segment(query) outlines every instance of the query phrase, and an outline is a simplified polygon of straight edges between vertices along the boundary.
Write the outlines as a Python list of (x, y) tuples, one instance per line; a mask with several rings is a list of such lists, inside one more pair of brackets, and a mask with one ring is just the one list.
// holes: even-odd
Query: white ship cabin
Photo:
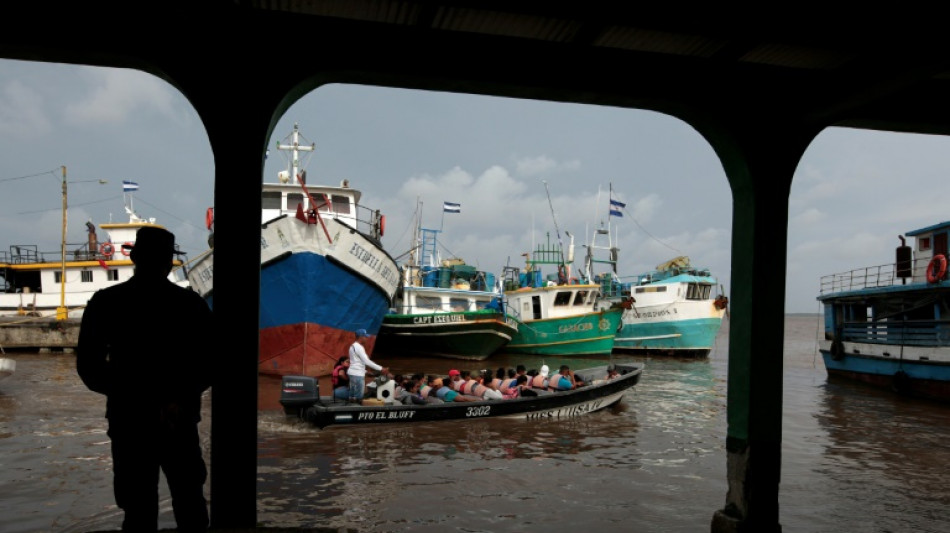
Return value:
[(491, 301), (499, 296), (493, 293), (473, 291), (419, 287), (408, 286), (402, 288), (403, 293), (402, 298), (398, 300), (394, 311), (399, 314), (425, 314), (446, 312), (478, 311), (486, 308)]
[(531, 287), (505, 292), (510, 313), (525, 322), (534, 320), (538, 320), (569, 317), (586, 314), (595, 311), (594, 306), (600, 295), (599, 285), (590, 284), (580, 284), (576, 285), (557, 285), (531, 288)]
[(935, 256), (942, 255), (946, 258), (948, 257), (948, 232), (950, 232), (950, 221), (945, 221), (931, 226), (907, 232), (905, 236), (914, 238), (915, 242), (911, 254), (911, 247), (905, 244), (905, 240), (901, 237), (902, 245), (897, 248), (896, 255), (896, 278), (911, 278), (911, 282), (927, 282), (927, 272), (928, 266)]
[(402, 286), (394, 308), (395, 312), (401, 314), (426, 314), (444, 312), (477, 311), (484, 309), (496, 298), (500, 298), (501, 294), (493, 290), (494, 278), (493, 274), (478, 271), (460, 261), (444, 260), (441, 268), (421, 269), (415, 265), (403, 269)]
[[(298, 204), (306, 211), (310, 209), (310, 201), (297, 179), (291, 179), (288, 171), (281, 171), (279, 175), (280, 183), (265, 183), (262, 187), (262, 223), (272, 220), (282, 215), (296, 216)], [(317, 205), (320, 217), (335, 218), (354, 228), (358, 228), (358, 208), (361, 192), (349, 187), (348, 180), (343, 180), (339, 187), (319, 185), (307, 185), (306, 189)]]

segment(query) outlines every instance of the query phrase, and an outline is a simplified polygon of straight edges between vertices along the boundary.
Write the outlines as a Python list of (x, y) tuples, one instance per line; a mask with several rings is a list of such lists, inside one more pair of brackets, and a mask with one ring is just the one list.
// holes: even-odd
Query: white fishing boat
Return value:
[[(277, 181), (262, 184), (262, 203), (260, 236), (249, 240), (252, 246), (260, 246), (259, 372), (263, 374), (324, 376), (329, 374), (337, 360), (355, 339), (357, 329), (364, 329), (372, 335), (378, 334), (383, 317), (390, 309), (400, 278), (397, 264), (383, 248), (380, 240), (385, 230), (385, 216), (361, 204), (361, 192), (344, 180), (337, 187), (307, 183), (305, 165), (300, 164), (300, 155), (313, 152), (315, 145), (306, 143), (296, 123), (292, 132), (276, 146), (280, 153), (288, 152), (288, 168), (278, 173)], [(191, 286), (214, 307), (214, 253), (212, 236), (210, 249), (194, 259), (187, 273)], [(213, 210), (209, 210), (207, 218), (209, 230), (214, 230)], [(370, 354), (374, 348), (372, 340), (366, 347)]]
[[(619, 249), (616, 245), (609, 220), (614, 217), (621, 217), (625, 204), (613, 198), (611, 187), (608, 221), (595, 231), (587, 248), (583, 277), (588, 278), (599, 286), (603, 296), (597, 307), (608, 308), (619, 306), (623, 308), (622, 324), (614, 340), (614, 351), (682, 357), (707, 357), (713, 347), (729, 302), (716, 279), (707, 268), (693, 267), (688, 256), (679, 256), (658, 265), (655, 269), (632, 276), (618, 276)], [(597, 244), (598, 237), (606, 239), (606, 244)]]
[[(94, 224), (86, 222), (86, 241), (81, 243), (64, 243), (58, 251), (42, 251), (37, 244), (13, 244), (5, 251), (0, 251), (0, 276), (3, 282), (3, 291), (0, 295), (0, 317), (20, 317), (49, 318), (63, 320), (80, 318), (87, 302), (96, 291), (128, 280), (134, 274), (134, 266), (123, 244), (134, 244), (137, 230), (147, 226), (164, 227), (157, 223), (155, 218), (141, 218), (133, 208), (133, 192), (139, 188), (137, 184), (126, 182), (123, 186), (125, 210), (129, 221), (101, 223), (99, 227), (105, 234), (100, 236)], [(188, 282), (181, 268), (184, 263), (177, 258), (170, 279), (183, 286), (187, 286)]]

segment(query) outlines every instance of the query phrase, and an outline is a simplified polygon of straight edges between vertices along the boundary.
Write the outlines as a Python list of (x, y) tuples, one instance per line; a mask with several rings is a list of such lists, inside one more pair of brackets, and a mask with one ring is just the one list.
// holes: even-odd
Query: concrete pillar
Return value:
[(732, 118), (727, 131), (719, 130), (708, 137), (722, 160), (733, 192), (732, 285), (730, 292), (730, 328), (728, 372), (727, 493), (724, 507), (714, 513), (711, 528), (712, 533), (758, 532), (762, 533), (780, 532), (779, 507), (783, 373), (783, 351), (788, 198), (793, 173), (812, 135), (776, 124), (748, 123)]

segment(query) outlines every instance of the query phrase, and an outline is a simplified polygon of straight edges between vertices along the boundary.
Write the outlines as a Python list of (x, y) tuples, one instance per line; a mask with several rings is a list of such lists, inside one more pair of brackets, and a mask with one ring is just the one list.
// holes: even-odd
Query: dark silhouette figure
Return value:
[(123, 531), (152, 532), (157, 531), (159, 470), (164, 473), (170, 491), (178, 532), (206, 531), (210, 523), (203, 487), (207, 476), (198, 434), (202, 393), (211, 386), (212, 352), (205, 333), (212, 320), (211, 309), (198, 294), (168, 280), (176, 250), (173, 233), (157, 227), (142, 227), (138, 232), (129, 254), (136, 267), (133, 277), (125, 282), (97, 291), (89, 301), (83, 314), (77, 349), (77, 371), (88, 389), (106, 395), (106, 415), (112, 451), (115, 501), (124, 512)]

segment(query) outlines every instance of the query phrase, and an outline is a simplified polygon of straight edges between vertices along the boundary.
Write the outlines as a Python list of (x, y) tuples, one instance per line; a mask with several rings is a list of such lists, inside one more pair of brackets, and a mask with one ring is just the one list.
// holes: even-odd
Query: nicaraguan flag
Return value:
[(626, 204), (616, 200), (610, 198), (610, 215), (613, 216), (622, 217), (621, 208), (625, 208)]
[(129, 192), (138, 190), (139, 187), (137, 183), (127, 180), (123, 180), (123, 192)]
[(450, 213), (460, 213), (460, 203), (444, 202), (443, 205), (443, 211)]

